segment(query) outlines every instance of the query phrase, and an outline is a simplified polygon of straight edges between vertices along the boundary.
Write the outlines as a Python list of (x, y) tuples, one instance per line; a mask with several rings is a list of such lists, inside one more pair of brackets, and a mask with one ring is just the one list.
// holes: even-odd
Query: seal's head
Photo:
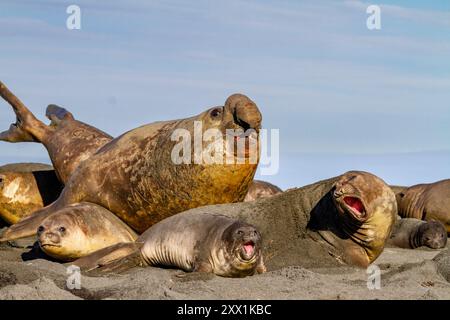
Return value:
[(75, 215), (59, 212), (49, 216), (42, 222), (37, 231), (38, 241), (41, 249), (50, 256), (59, 260), (70, 261), (84, 256), (88, 247), (89, 240), (84, 230), (82, 230), (83, 224), (80, 224)]
[(382, 252), (385, 242), (389, 235), (395, 222), (395, 218), (397, 213), (397, 207), (395, 195), (385, 182), (376, 176), (366, 172), (355, 171), (351, 171), (344, 174), (336, 183), (332, 194), (338, 213), (339, 219), (344, 236), (351, 239), (366, 251), (368, 261), (361, 264), (371, 263)]
[(261, 256), (261, 243), (262, 239), (260, 233), (254, 226), (238, 221), (229, 226), (224, 232), (222, 236), (222, 241), (225, 247), (224, 250), (229, 258), (229, 263), (232, 269), (236, 270), (236, 272), (243, 276), (253, 274)]
[[(246, 96), (241, 94), (232, 94), (226, 101), (224, 106), (219, 106), (211, 108), (200, 115), (197, 119), (202, 121), (203, 131), (206, 140), (214, 139), (214, 143), (205, 143), (204, 147), (207, 153), (211, 151), (208, 149), (216, 148), (216, 144), (223, 144), (223, 149), (226, 155), (237, 157), (249, 157), (251, 152), (255, 152), (254, 159), (259, 159), (257, 147), (257, 141), (260, 128), (261, 128), (262, 116), (256, 104)], [(218, 133), (222, 136), (222, 141), (217, 139)]]
[(417, 231), (418, 242), (420, 245), (430, 247), (428, 248), (437, 249), (444, 248), (447, 243), (447, 231), (445, 227), (441, 222), (435, 221), (430, 221), (420, 225), (418, 232)]

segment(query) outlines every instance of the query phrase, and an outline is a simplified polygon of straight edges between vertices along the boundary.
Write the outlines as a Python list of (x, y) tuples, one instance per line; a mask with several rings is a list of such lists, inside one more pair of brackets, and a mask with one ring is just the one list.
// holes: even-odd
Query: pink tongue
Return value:
[(254, 249), (254, 248), (253, 244), (244, 244), (244, 250), (245, 250), (247, 254), (252, 254)]
[(347, 204), (348, 205), (357, 211), (361, 213), (363, 212), (364, 208), (363, 204), (362, 203), (359, 199), (352, 197), (346, 197), (344, 200)]

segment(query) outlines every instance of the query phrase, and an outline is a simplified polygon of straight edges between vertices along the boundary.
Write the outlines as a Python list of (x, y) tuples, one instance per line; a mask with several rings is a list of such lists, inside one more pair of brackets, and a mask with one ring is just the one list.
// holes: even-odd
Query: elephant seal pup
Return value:
[(66, 183), (71, 175), (79, 165), (83, 161), (88, 158), (103, 145), (112, 140), (111, 136), (98, 129), (79, 121), (75, 120), (72, 114), (63, 108), (55, 105), (49, 105), (46, 111), (46, 115), (51, 121), (51, 125), (46, 125), (35, 117), (25, 105), (0, 81), (0, 95), (12, 106), (17, 118), (16, 123), (12, 124), (8, 130), (0, 133), (0, 140), (10, 142), (39, 142), (43, 144), (47, 150), (56, 172), (62, 183)]
[(268, 182), (256, 180), (254, 180), (251, 184), (249, 188), (248, 192), (244, 200), (244, 202), (254, 201), (260, 198), (266, 198), (283, 192), (280, 188)]
[[(135, 243), (123, 243), (101, 250), (74, 262), (78, 266), (87, 271), (99, 268), (103, 271), (121, 271), (137, 265), (144, 266), (155, 266), (176, 267), (188, 272), (202, 272), (213, 273), (219, 276), (230, 277), (243, 277), (265, 272), (265, 268), (261, 252), (261, 237), (256, 228), (248, 224), (225, 216), (205, 213), (187, 215), (176, 215), (168, 218), (154, 225), (141, 235)], [(130, 259), (133, 255), (135, 259)]]
[(410, 187), (397, 193), (397, 198), (399, 215), (404, 218), (414, 218), (429, 221), (434, 220), (439, 221), (445, 225), (448, 234), (450, 234), (450, 179), (448, 179), (429, 184), (421, 184)]
[(112, 213), (100, 206), (89, 203), (80, 203), (67, 206), (46, 218), (38, 228), (37, 232), (39, 245), (42, 251), (54, 258), (61, 261), (72, 261), (101, 249), (118, 243), (133, 241), (137, 239), (138, 235)]
[(0, 166), (0, 218), (10, 225), (16, 223), (23, 218), (28, 216), (34, 212), (55, 201), (59, 196), (63, 188), (63, 186), (58, 179), (55, 172), (51, 166), (37, 163), (17, 163)]
[[(51, 205), (37, 212), (5, 231), (0, 241), (7, 241), (33, 235), (44, 218), (57, 210), (74, 203), (87, 202), (95, 203), (111, 211), (137, 232), (142, 233), (152, 225), (167, 217), (188, 209), (210, 204), (237, 202), (243, 201), (253, 178), (259, 161), (259, 152), (251, 152), (253, 146), (257, 146), (258, 136), (262, 118), (258, 108), (248, 97), (236, 93), (227, 99), (224, 106), (212, 108), (194, 117), (178, 120), (153, 123), (134, 129), (107, 143), (79, 165), (66, 184), (61, 196)], [(230, 138), (239, 145), (244, 145), (244, 153), (232, 148), (224, 147), (224, 140), (229, 142)], [(220, 161), (207, 161), (212, 152)], [(230, 134), (230, 130), (242, 131), (239, 135)], [(200, 137), (204, 132), (208, 139)]]
[(256, 226), (264, 238), (263, 249), (266, 264), (269, 270), (295, 265), (307, 268), (320, 268), (337, 266), (344, 264), (366, 267), (380, 255), (390, 234), (397, 215), (397, 209), (394, 192), (381, 179), (367, 172), (351, 171), (339, 176), (300, 188), (288, 190), (276, 196), (252, 202), (201, 207), (180, 214), (207, 212), (226, 215), (246, 222)]
[(447, 232), (443, 224), (437, 221), (429, 221), (429, 222), (413, 218), (401, 218), (396, 222), (391, 235), (387, 243), (388, 245), (408, 249), (413, 249), (425, 246), (434, 249), (440, 249), (445, 247), (447, 243)]

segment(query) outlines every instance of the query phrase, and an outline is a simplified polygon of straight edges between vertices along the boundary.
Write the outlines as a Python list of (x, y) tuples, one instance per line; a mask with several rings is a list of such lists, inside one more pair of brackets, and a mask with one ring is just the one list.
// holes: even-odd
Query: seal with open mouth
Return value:
[(408, 249), (415, 249), (424, 246), (433, 249), (440, 249), (445, 247), (447, 243), (447, 231), (444, 225), (438, 221), (425, 221), (413, 218), (399, 218), (395, 224), (391, 235), (388, 241), (388, 245)]
[(300, 188), (288, 190), (274, 197), (259, 199), (258, 201), (202, 207), (180, 213), (185, 214), (207, 212), (226, 215), (246, 222), (256, 226), (264, 238), (263, 251), (265, 262), (270, 270), (292, 265), (311, 267), (337, 266), (343, 263), (357, 266), (366, 267), (380, 255), (391, 232), (397, 213), (395, 195), (383, 180), (370, 173), (358, 171), (351, 171), (339, 176)]
[(450, 179), (428, 184), (421, 184), (400, 190), (396, 193), (399, 213), (400, 216), (404, 218), (414, 218), (422, 220), (431, 221), (431, 220), (440, 221), (446, 228), (448, 234), (450, 234)]
[(17, 163), (0, 166), (0, 218), (4, 220), (7, 224), (13, 224), (30, 215), (34, 212), (55, 201), (61, 193), (63, 186), (58, 179), (52, 167), (48, 165), (36, 163)]
[(72, 261), (109, 246), (123, 242), (128, 242), (136, 240), (138, 236), (135, 232), (109, 211), (100, 206), (90, 203), (80, 203), (73, 205), (69, 205), (47, 217), (38, 228), (37, 233), (39, 246), (43, 252), (56, 259), (62, 261)]
[[(6, 231), (0, 241), (12, 240), (33, 235), (44, 218), (70, 204), (82, 202), (95, 203), (111, 211), (136, 231), (140, 233), (161, 220), (184, 210), (210, 204), (237, 202), (243, 201), (250, 183), (253, 179), (259, 160), (259, 151), (254, 162), (248, 161), (246, 146), (243, 158), (240, 151), (223, 148), (223, 141), (230, 129), (243, 130), (253, 129), (250, 134), (244, 134), (245, 145), (254, 145), (259, 133), (262, 117), (256, 104), (244, 95), (234, 94), (227, 99), (224, 106), (212, 108), (196, 116), (185, 119), (152, 123), (130, 131), (105, 144), (92, 155), (80, 163), (68, 180), (60, 197), (52, 204), (14, 225)], [(197, 123), (202, 124), (201, 133), (206, 133), (210, 129), (217, 129), (222, 139), (213, 139), (200, 141), (206, 154), (222, 155), (225, 159), (246, 160), (242, 162), (201, 163), (174, 163), (173, 154), (180, 141), (174, 141), (173, 134), (180, 131), (195, 138)], [(0, 92), (14, 108), (17, 114), (21, 109), (20, 123), (15, 127), (34, 136), (38, 135), (42, 127), (20, 101), (1, 84)], [(192, 159), (196, 159), (196, 142), (194, 138), (185, 145)]]
[(135, 266), (153, 266), (176, 267), (188, 272), (207, 272), (226, 277), (243, 277), (266, 271), (261, 253), (261, 236), (257, 229), (251, 225), (225, 216), (205, 213), (188, 215), (176, 215), (168, 218), (152, 226), (133, 243), (123, 243), (101, 250), (74, 262), (84, 270), (89, 271), (96, 269), (103, 272), (120, 272)]

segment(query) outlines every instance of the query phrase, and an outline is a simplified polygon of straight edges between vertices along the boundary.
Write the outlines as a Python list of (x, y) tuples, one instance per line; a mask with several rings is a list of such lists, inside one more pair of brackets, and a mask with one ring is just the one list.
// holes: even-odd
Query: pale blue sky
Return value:
[[(0, 77), (42, 120), (46, 104), (53, 103), (68, 107), (78, 119), (94, 125), (115, 136), (140, 125), (158, 120), (180, 118), (199, 113), (210, 106), (223, 104), (227, 96), (235, 92), (247, 94), (258, 104), (263, 113), (263, 127), (280, 129), (281, 143), (280, 171), (278, 175), (264, 178), (284, 188), (298, 186), (353, 169), (372, 171), (390, 183), (407, 184), (450, 178), (450, 1), (386, 1), (380, 2), (346, 1), (253, 1), (241, 0), (219, 1), (118, 1), (13, 0), (0, 2)], [(0, 163), (34, 160), (48, 162), (45, 149), (38, 145), (0, 143)], [(71, 4), (80, 5), (82, 12), (82, 31), (66, 30), (66, 7)], [(366, 28), (366, 9), (369, 4), (379, 4), (381, 8), (382, 30), (370, 31)], [(0, 102), (0, 129), (6, 129), (15, 118), (5, 102)]]

